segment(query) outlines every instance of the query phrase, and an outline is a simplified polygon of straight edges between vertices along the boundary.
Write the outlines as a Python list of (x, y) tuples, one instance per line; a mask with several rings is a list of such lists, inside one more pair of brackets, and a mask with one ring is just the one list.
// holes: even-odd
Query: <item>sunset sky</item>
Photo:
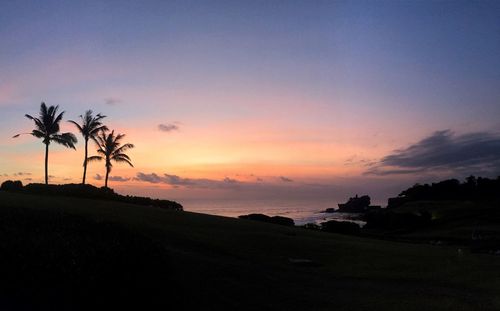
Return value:
[[(111, 174), (110, 186), (121, 192), (181, 200), (195, 196), (199, 198), (295, 198), (322, 197), (334, 200), (358, 193), (369, 194), (379, 202), (415, 183), (468, 175), (499, 176), (500, 169), (500, 1), (94, 1), (2, 1), (0, 15), (0, 180), (19, 179), (26, 183), (43, 181), (43, 146), (40, 140), (27, 135), (12, 139), (13, 134), (30, 131), (34, 126), (23, 114), (37, 115), (41, 101), (66, 111), (63, 131), (77, 132), (66, 120), (76, 119), (88, 109), (105, 114), (107, 126), (127, 135), (125, 141), (136, 145), (129, 153), (135, 168), (116, 164)], [(82, 138), (77, 135), (80, 140), (76, 151), (50, 145), (49, 170), (52, 183), (77, 183), (81, 181), (83, 154)], [(103, 163), (91, 163), (88, 174), (90, 183), (102, 186)]]

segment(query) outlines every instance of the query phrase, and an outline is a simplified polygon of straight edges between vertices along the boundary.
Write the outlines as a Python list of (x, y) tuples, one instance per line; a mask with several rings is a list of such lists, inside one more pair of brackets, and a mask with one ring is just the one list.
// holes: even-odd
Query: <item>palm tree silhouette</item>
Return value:
[[(77, 140), (74, 134), (68, 132), (66, 133), (60, 133), (60, 123), (64, 114), (64, 110), (58, 114), (57, 113), (59, 106), (51, 106), (47, 108), (46, 104), (42, 101), (40, 108), (39, 117), (37, 118), (27, 114), (25, 116), (29, 119), (34, 121), (36, 128), (29, 133), (21, 133), (24, 134), (29, 134), (37, 138), (44, 139), (42, 141), (45, 145), (45, 184), (48, 185), (48, 152), (50, 143), (53, 142), (60, 144), (68, 148), (76, 149), (75, 146)], [(18, 134), (13, 137), (16, 138), (22, 134)]]
[(72, 120), (67, 121), (76, 126), (78, 130), (84, 138), (85, 146), (85, 155), (83, 165), (83, 175), (82, 184), (85, 184), (87, 168), (88, 150), (88, 140), (91, 139), (95, 141), (95, 138), (99, 131), (106, 131), (109, 129), (104, 125), (102, 124), (101, 120), (107, 116), (99, 114), (93, 117), (92, 110), (87, 110), (84, 115), (80, 115), (81, 125), (76, 122)]
[(134, 148), (134, 145), (129, 143), (121, 144), (120, 140), (121, 141), (125, 135), (121, 134), (114, 135), (114, 130), (110, 133), (106, 135), (106, 131), (101, 131), (95, 138), (96, 143), (98, 147), (97, 153), (101, 155), (89, 157), (86, 161), (98, 161), (105, 160), (106, 173), (105, 180), (105, 188), (107, 188), (109, 174), (112, 168), (112, 164), (111, 161), (120, 162), (124, 162), (128, 164), (132, 167), (131, 159), (124, 152), (129, 149)]

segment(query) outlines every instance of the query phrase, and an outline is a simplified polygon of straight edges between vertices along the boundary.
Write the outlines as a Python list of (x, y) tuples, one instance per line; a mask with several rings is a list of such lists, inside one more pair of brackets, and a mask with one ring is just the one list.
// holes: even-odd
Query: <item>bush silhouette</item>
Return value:
[(4, 182), (3, 182), (0, 187), (0, 190), (7, 191), (19, 191), (23, 190), (23, 185), (21, 181), (17, 180), (17, 181), (8, 180)]

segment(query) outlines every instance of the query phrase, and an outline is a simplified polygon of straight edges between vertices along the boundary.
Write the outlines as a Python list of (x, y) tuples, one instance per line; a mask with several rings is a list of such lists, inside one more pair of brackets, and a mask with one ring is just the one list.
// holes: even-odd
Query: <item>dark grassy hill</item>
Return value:
[(171, 309), (232, 310), (500, 310), (500, 277), (500, 257), (457, 252), (457, 248), (393, 242), (331, 234), (278, 225), (113, 202), (64, 197), (52, 197), (0, 192), (0, 309), (56, 309), (95, 308), (108, 304), (116, 308), (139, 306), (146, 308), (158, 302)]
[(430, 213), (432, 220), (429, 225), (406, 231), (402, 230), (386, 233), (391, 235), (419, 239), (426, 241), (430, 240), (447, 242), (459, 245), (459, 244), (468, 246), (471, 242), (472, 235), (476, 232), (487, 232), (500, 238), (500, 202), (495, 200), (485, 201), (444, 200), (442, 201), (421, 201), (409, 202), (389, 210), (394, 213), (402, 213), (417, 214), (424, 210)]

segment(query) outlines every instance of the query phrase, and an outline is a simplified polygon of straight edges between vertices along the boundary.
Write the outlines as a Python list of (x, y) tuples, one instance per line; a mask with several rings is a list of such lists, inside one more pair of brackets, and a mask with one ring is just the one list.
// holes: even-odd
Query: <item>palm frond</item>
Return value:
[(84, 133), (84, 129), (76, 122), (72, 120), (68, 120), (69, 123), (71, 123), (77, 127), (78, 131), (82, 134)]
[(91, 162), (102, 161), (103, 159), (103, 157), (99, 156), (92, 156), (87, 158), (87, 162)]
[(125, 144), (118, 148), (112, 153), (115, 154), (119, 154), (126, 151), (126, 150), (134, 148), (134, 145), (129, 143), (128, 143), (126, 144)]
[(100, 130), (99, 133), (92, 138), (98, 147), (97, 152), (99, 155), (99, 157), (104, 157), (106, 161), (105, 165), (108, 170), (111, 170), (112, 166), (112, 161), (119, 163), (126, 163), (133, 167), (130, 157), (123, 152), (134, 147), (133, 144), (128, 143), (121, 145), (120, 140), (126, 135), (122, 134), (117, 134), (116, 136), (114, 130), (107, 134), (105, 130)]
[(125, 163), (129, 164), (132, 168), (133, 166), (133, 165), (129, 160), (122, 158), (113, 158), (114, 161), (120, 163), (124, 162)]
[(32, 132), (30, 134), (35, 137), (39, 138), (43, 138), (45, 137), (45, 133), (41, 132), (43, 131), (36, 130), (32, 130)]
[(68, 132), (66, 133), (51, 135), (50, 140), (69, 148), (76, 149), (75, 144), (77, 143), (77, 139), (74, 134)]
[(130, 161), (131, 160), (129, 156), (123, 153), (118, 153), (120, 154), (114, 154), (110, 157), (113, 159), (118, 158), (122, 158), (126, 159)]

